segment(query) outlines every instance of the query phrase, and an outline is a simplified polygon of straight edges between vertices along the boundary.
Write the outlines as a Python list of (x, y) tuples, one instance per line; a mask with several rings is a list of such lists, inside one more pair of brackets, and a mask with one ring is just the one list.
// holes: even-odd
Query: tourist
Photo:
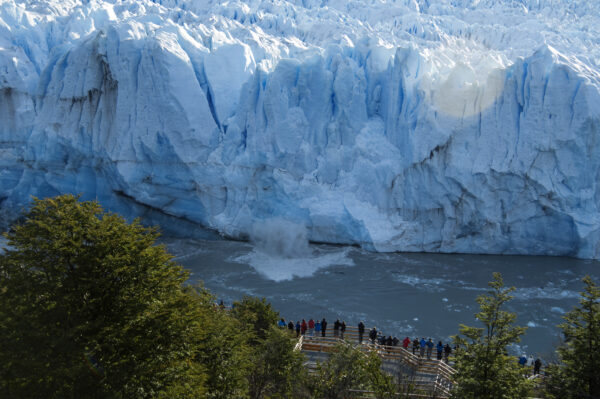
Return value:
[(400, 341), (397, 337), (394, 337), (392, 341), (393, 342), (393, 346), (397, 346)]
[(299, 337), (300, 336), (301, 326), (300, 321), (297, 321), (295, 328), (296, 326), (296, 337)]
[(442, 360), (443, 353), (444, 349), (444, 347), (442, 343), (442, 341), (439, 341), (436, 347), (437, 351), (437, 360)]
[(346, 325), (345, 321), (342, 321), (341, 325), (340, 326), (341, 335), (341, 339), (344, 339), (344, 334), (346, 330)]
[(434, 344), (431, 338), (430, 337), (427, 343), (426, 342), (427, 348), (427, 359), (430, 360), (431, 360), (432, 351), (434, 346)]
[(286, 326), (285, 320), (282, 317), (278, 323), (278, 327), (284, 329)]
[(383, 346), (386, 345), (386, 336), (384, 335), (382, 335), (378, 337), (378, 340), (377, 338), (379, 344)]
[(371, 340), (372, 344), (375, 344), (375, 341), (377, 337), (377, 332), (376, 327), (374, 327), (370, 330), (369, 337)]
[(301, 328), (301, 335), (305, 335), (305, 333), (307, 329), (307, 324), (305, 320), (306, 319), (302, 319)]
[(288, 322), (288, 329), (291, 334), (293, 334), (294, 326), (294, 325), (293, 321), (290, 320), (289, 324)]
[(521, 354), (523, 355), (519, 358), (519, 363), (523, 368), (527, 362), (527, 358), (525, 354)]
[(325, 318), (323, 318), (321, 322), (321, 327), (322, 337), (325, 337), (326, 335), (327, 322)]
[(339, 335), (339, 331), (341, 323), (340, 323), (339, 319), (336, 319), (335, 323), (334, 321), (334, 337), (336, 337), (336, 339)]
[(402, 342), (402, 347), (407, 350), (408, 350), (409, 344), (410, 346), (411, 341), (409, 337), (406, 337)]
[(446, 363), (448, 363), (450, 354), (451, 354), (452, 350), (452, 349), (448, 343), (447, 343), (444, 348), (444, 359)]
[(358, 325), (359, 343), (362, 343), (363, 339), (364, 332), (365, 330), (365, 326), (363, 322), (361, 320)]
[(414, 338), (412, 345), (413, 344), (412, 348), (413, 350), (413, 355), (416, 355), (416, 351), (419, 349), (420, 345), (418, 338)]
[(534, 363), (534, 359), (532, 355), (530, 355), (527, 361), (527, 366), (529, 367), (533, 367)]
[(420, 357), (423, 357), (425, 354), (425, 350), (427, 342), (423, 336), (420, 341)]
[(386, 341), (386, 345), (389, 346), (393, 346), (393, 339), (391, 335), (389, 336), (388, 337)]
[(312, 336), (314, 335), (315, 323), (313, 319), (311, 318), (308, 323), (308, 327), (309, 335)]
[(315, 324), (315, 330), (317, 337), (320, 334), (321, 330), (321, 322), (317, 320)]
[(540, 371), (542, 363), (540, 359), (538, 358), (537, 358), (534, 363), (534, 375), (536, 375), (540, 374)]

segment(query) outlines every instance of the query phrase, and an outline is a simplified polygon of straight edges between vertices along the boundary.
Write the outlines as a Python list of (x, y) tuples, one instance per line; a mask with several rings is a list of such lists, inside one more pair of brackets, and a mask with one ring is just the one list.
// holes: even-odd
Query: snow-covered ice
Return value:
[(33, 195), (42, 197), (66, 192), (79, 193), (123, 214), (151, 216), (185, 234), (201, 225), (232, 237), (248, 238), (265, 219), (277, 218), (304, 227), (307, 240), (356, 245), (379, 251), (413, 251), (546, 254), (600, 259), (600, 2), (583, 0), (262, 0), (240, 1), (194, 0), (0, 0), (0, 220), (5, 227)]

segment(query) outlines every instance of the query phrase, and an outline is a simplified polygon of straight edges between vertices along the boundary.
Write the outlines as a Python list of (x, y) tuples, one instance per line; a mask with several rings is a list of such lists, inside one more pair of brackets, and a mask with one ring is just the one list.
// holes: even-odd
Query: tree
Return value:
[(501, 309), (513, 297), (509, 294), (516, 288), (504, 288), (504, 283), (500, 273), (494, 273), (492, 281), (488, 283), (490, 290), (485, 294), (478, 297), (477, 301), (480, 306), (480, 312), (475, 315), (476, 319), (483, 323), (484, 327), (471, 327), (464, 325), (460, 325), (460, 332), (464, 337), (458, 335), (453, 338), (458, 348), (455, 353), (456, 361), (455, 387), (452, 391), (452, 397), (464, 399), (497, 399), (521, 398), (526, 397), (532, 387), (524, 375), (514, 356), (509, 356), (507, 352), (507, 346), (519, 342), (520, 336), (525, 333), (526, 328), (513, 325), (517, 315)]
[(580, 299), (579, 306), (575, 308), (564, 316), (565, 322), (559, 325), (564, 335), (564, 342), (557, 350), (559, 358), (559, 364), (549, 367), (550, 380), (547, 386), (548, 392), (556, 398), (600, 398), (600, 376), (598, 372), (600, 365), (598, 358), (600, 351), (600, 287), (587, 275), (583, 280), (585, 287)]
[(240, 322), (242, 326), (251, 336), (251, 341), (255, 343), (265, 339), (269, 330), (272, 326), (276, 325), (279, 315), (266, 300), (264, 297), (260, 299), (255, 297), (244, 296), (242, 300), (234, 302), (232, 310), (232, 315)]
[(239, 321), (241, 328), (245, 333), (249, 345), (247, 349), (250, 360), (246, 373), (248, 384), (249, 397), (255, 399), (266, 397), (296, 397), (306, 379), (306, 370), (303, 366), (304, 357), (301, 353), (294, 351), (296, 341), (290, 338), (288, 333), (276, 327), (279, 315), (265, 299), (246, 296), (240, 301), (233, 302), (232, 316)]
[(142, 227), (137, 220), (130, 224), (117, 215), (105, 212), (97, 202), (81, 202), (71, 194), (43, 200), (36, 199), (23, 221), (7, 233), (8, 247), (0, 257), (0, 391), (0, 396), (14, 398), (150, 398), (176, 392), (177, 397), (198, 397), (204, 395), (205, 366), (198, 361), (198, 345), (205, 337), (200, 321), (207, 318), (205, 296), (183, 285), (188, 275), (155, 240), (158, 236), (156, 229)]
[(314, 397), (333, 399), (349, 398), (354, 396), (351, 390), (367, 390), (369, 386), (369, 380), (366, 371), (366, 356), (359, 350), (347, 343), (339, 342), (331, 353), (327, 361), (323, 363), (317, 363), (317, 367), (312, 389)]
[(296, 341), (291, 339), (288, 333), (272, 325), (266, 332), (265, 339), (253, 348), (252, 355), (253, 361), (247, 375), (249, 386), (249, 397), (253, 399), (280, 397), (299, 397), (307, 377), (307, 370), (303, 367), (304, 355), (294, 349)]
[(374, 392), (377, 399), (389, 399), (398, 398), (399, 388), (395, 382), (394, 377), (382, 371), (382, 360), (376, 351), (372, 351), (368, 353), (367, 360), (365, 367), (371, 388)]
[(377, 398), (384, 398), (393, 397), (396, 388), (392, 377), (381, 370), (381, 360), (375, 352), (367, 354), (363, 353), (360, 349), (344, 341), (340, 341), (336, 344), (327, 361), (322, 363), (317, 363), (317, 370), (311, 382), (312, 397), (332, 399), (338, 399), (365, 396), (359, 391), (374, 391)]

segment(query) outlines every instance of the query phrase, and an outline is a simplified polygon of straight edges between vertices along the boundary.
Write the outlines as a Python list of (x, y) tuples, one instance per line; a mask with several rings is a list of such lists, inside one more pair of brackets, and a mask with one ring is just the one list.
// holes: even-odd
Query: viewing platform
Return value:
[[(368, 336), (368, 330), (364, 333), (362, 343), (359, 343), (358, 328), (348, 326), (345, 331), (343, 341), (356, 346), (365, 353), (375, 350), (382, 360), (382, 369), (395, 377), (400, 377), (401, 384), (406, 387), (408, 396), (416, 398), (449, 398), (452, 385), (452, 376), (456, 371), (442, 360), (430, 359), (416, 355), (400, 346), (388, 346), (372, 343)], [(307, 357), (306, 365), (311, 372), (315, 371), (318, 362), (325, 362), (338, 342), (342, 341), (341, 336), (335, 338), (333, 330), (327, 329), (327, 337), (322, 337), (320, 333), (313, 336), (309, 335), (300, 335), (295, 349), (302, 351)], [(375, 393), (367, 391), (362, 392), (361, 398), (373, 398)], [(435, 349), (431, 357), (436, 355)]]

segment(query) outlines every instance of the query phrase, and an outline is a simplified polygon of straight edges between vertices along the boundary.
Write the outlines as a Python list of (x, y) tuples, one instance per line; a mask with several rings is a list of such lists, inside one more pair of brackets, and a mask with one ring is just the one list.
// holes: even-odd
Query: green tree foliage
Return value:
[(249, 397), (255, 399), (266, 397), (271, 398), (284, 398), (301, 396), (307, 376), (307, 371), (303, 365), (304, 355), (298, 351), (294, 351), (295, 341), (284, 331), (272, 325), (266, 332), (266, 338), (253, 349), (252, 356), (252, 363), (248, 373)]
[(476, 319), (483, 323), (483, 327), (473, 327), (461, 325), (460, 334), (454, 338), (458, 348), (455, 354), (456, 358), (456, 372), (455, 377), (456, 385), (452, 392), (452, 397), (464, 399), (499, 399), (522, 398), (526, 397), (531, 388), (530, 384), (523, 375), (523, 371), (518, 364), (516, 358), (507, 354), (507, 346), (520, 341), (520, 337), (527, 329), (513, 325), (517, 315), (503, 310), (504, 305), (512, 298), (510, 294), (515, 288), (504, 288), (503, 279), (499, 273), (494, 273), (493, 280), (489, 284), (490, 290), (485, 294), (478, 297), (477, 301), (480, 306), (480, 312), (475, 315)]
[(233, 317), (237, 319), (250, 336), (252, 342), (258, 343), (258, 342), (266, 339), (270, 327), (276, 325), (279, 315), (266, 300), (265, 298), (257, 298), (248, 296), (244, 296), (243, 300), (234, 302), (232, 310)]
[(246, 296), (240, 301), (233, 303), (232, 314), (239, 322), (242, 329), (245, 333), (249, 344), (247, 350), (250, 360), (246, 373), (248, 385), (249, 398), (256, 399), (266, 397), (291, 397), (302, 392), (302, 385), (306, 380), (306, 371), (303, 366), (304, 356), (299, 352), (294, 351), (294, 347), (297, 341), (291, 338), (287, 332), (276, 327), (276, 323), (279, 318), (278, 314), (266, 300), (253, 297)]
[(336, 345), (326, 362), (318, 363), (316, 372), (311, 382), (312, 397), (318, 398), (337, 399), (365, 396), (359, 391), (376, 391), (376, 397), (381, 398), (394, 397), (390, 394), (396, 389), (392, 377), (381, 370), (381, 361), (376, 353), (370, 354), (363, 353), (359, 348), (340, 340)]
[(559, 325), (563, 333), (565, 342), (558, 348), (559, 364), (549, 367), (550, 378), (547, 389), (554, 398), (600, 398), (600, 376), (599, 372), (600, 364), (599, 358), (600, 348), (600, 287), (587, 275), (583, 280), (585, 287), (581, 295), (579, 306), (575, 308), (564, 316), (565, 322)]
[(199, 344), (205, 337), (201, 323), (206, 320), (207, 296), (182, 286), (188, 274), (173, 262), (163, 247), (154, 244), (158, 235), (155, 229), (142, 227), (137, 221), (128, 225), (121, 217), (103, 211), (97, 202), (79, 202), (75, 196), (66, 195), (46, 200), (35, 199), (34, 204), (21, 223), (6, 234), (9, 246), (0, 258), (0, 396), (14, 398), (151, 398), (166, 392), (176, 392), (178, 397), (197, 397), (205, 394), (206, 367), (197, 361)]
[[(232, 316), (230, 312), (215, 306), (215, 298), (204, 289), (197, 288), (193, 290), (202, 298), (200, 302), (202, 309), (196, 320), (201, 330), (197, 331), (194, 350), (195, 356), (194, 360), (203, 365), (205, 370), (205, 394), (201, 397), (218, 399), (233, 398), (242, 398), (246, 397), (248, 386), (246, 377), (248, 366), (250, 362), (248, 346), (248, 338), (244, 331), (240, 322)], [(178, 394), (164, 397), (166, 398), (179, 398)]]
[(374, 392), (377, 399), (389, 399), (398, 398), (399, 387), (394, 380), (394, 377), (382, 371), (382, 361), (379, 355), (374, 351), (369, 352), (365, 366), (365, 370), (368, 377), (371, 388)]

